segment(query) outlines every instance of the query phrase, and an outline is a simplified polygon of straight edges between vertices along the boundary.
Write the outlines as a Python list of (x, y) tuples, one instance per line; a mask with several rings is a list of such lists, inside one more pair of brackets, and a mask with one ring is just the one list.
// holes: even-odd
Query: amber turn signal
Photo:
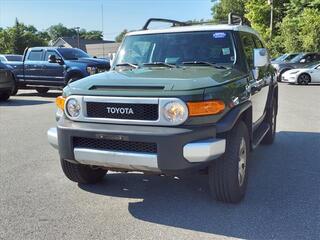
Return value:
[(209, 100), (211, 101), (195, 102), (189, 102), (187, 103), (190, 117), (198, 116), (202, 116), (218, 114), (224, 111), (225, 107), (225, 105), (223, 101), (219, 100)]
[(65, 102), (66, 99), (64, 97), (60, 96), (56, 98), (56, 105), (59, 109), (64, 110)]

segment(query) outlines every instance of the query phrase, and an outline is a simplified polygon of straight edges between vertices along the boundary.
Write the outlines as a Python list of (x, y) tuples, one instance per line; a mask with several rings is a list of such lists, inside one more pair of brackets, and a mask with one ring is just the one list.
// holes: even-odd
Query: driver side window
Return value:
[(253, 57), (255, 45), (252, 35), (248, 33), (242, 32), (241, 31), (240, 35), (243, 46), (243, 48), (248, 64), (250, 69), (253, 69)]
[(50, 50), (46, 52), (45, 56), (44, 61), (48, 61), (50, 55), (55, 55), (56, 58), (59, 58), (59, 55), (54, 51)]

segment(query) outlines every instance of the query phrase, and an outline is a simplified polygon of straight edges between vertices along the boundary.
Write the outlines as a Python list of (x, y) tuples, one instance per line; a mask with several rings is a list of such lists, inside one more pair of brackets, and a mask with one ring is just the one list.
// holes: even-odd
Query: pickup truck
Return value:
[(35, 88), (41, 95), (49, 91), (49, 89), (61, 89), (70, 82), (98, 73), (108, 71), (110, 68), (110, 62), (102, 59), (92, 58), (86, 53), (80, 49), (74, 48), (39, 47), (31, 48), (25, 50), (22, 62), (17, 62), (7, 63), (11, 70), (15, 79), (15, 86), (13, 94), (17, 93), (18, 89), (31, 88)]

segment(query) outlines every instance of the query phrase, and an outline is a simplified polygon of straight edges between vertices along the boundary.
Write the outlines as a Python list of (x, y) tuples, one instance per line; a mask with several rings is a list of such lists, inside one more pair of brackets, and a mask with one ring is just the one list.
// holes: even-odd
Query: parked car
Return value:
[(290, 53), (288, 54), (284, 54), (274, 59), (271, 60), (272, 64), (284, 62), (288, 62), (298, 55), (300, 53)]
[(273, 66), (277, 71), (277, 80), (280, 81), (281, 81), (283, 73), (291, 69), (300, 68), (305, 66), (311, 63), (315, 63), (319, 61), (320, 61), (320, 53), (301, 53), (299, 54), (288, 62), (286, 62), (274, 63)]
[[(276, 122), (278, 103), (278, 88), (274, 70), (270, 63), (267, 51), (258, 33), (248, 26), (236, 24), (244, 22), (238, 15), (229, 14), (229, 24), (221, 25), (192, 25), (172, 20), (150, 19), (141, 31), (132, 32), (126, 35), (115, 61), (113, 69), (109, 72), (89, 77), (70, 84), (64, 88), (63, 95), (55, 100), (58, 106), (57, 119), (57, 128), (48, 129), (48, 140), (59, 152), (63, 171), (70, 180), (80, 183), (96, 183), (102, 180), (108, 170), (149, 172), (159, 174), (178, 175), (185, 171), (207, 170), (209, 175), (209, 185), (211, 192), (217, 200), (228, 202), (238, 202), (244, 197), (248, 180), (249, 153), (261, 143), (272, 144), (275, 138)], [(149, 24), (155, 21), (168, 22), (174, 26), (167, 29), (148, 30)]]
[(4, 101), (9, 99), (14, 87), (14, 78), (11, 71), (6, 65), (1, 62), (0, 63), (0, 101)]
[(98, 73), (110, 70), (110, 63), (105, 60), (90, 57), (87, 53), (79, 49), (73, 48), (38, 47), (34, 48), (30, 48), (26, 50), (22, 62), (7, 63), (12, 67), (12, 71), (14, 74), (16, 82), (16, 90), (23, 88), (34, 88), (41, 94), (46, 93), (51, 88), (62, 88), (70, 82)]
[(297, 83), (300, 85), (307, 85), (310, 83), (320, 83), (320, 64), (319, 62), (315, 64), (310, 64), (304, 67), (305, 68), (300, 68), (289, 70), (282, 74), (282, 81), (294, 84)]
[(23, 58), (23, 56), (22, 55), (6, 54), (2, 54), (4, 55), (0, 55), (0, 62), (4, 63), (13, 62), (22, 62)]

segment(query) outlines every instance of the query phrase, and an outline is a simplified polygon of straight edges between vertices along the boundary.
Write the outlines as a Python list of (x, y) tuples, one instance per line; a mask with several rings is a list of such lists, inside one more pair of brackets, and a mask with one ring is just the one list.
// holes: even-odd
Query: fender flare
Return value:
[(217, 133), (224, 133), (230, 131), (241, 117), (242, 117), (243, 113), (249, 110), (249, 116), (246, 116), (247, 120), (251, 121), (251, 126), (252, 124), (252, 109), (252, 103), (251, 101), (247, 101), (235, 107), (228, 112), (216, 125), (216, 129)]
[(67, 70), (67, 75), (66, 73), (65, 79), (66, 85), (67, 83), (68, 79), (69, 81), (70, 76), (75, 75), (81, 76), (81, 78), (85, 77), (80, 69), (76, 68), (71, 68)]

